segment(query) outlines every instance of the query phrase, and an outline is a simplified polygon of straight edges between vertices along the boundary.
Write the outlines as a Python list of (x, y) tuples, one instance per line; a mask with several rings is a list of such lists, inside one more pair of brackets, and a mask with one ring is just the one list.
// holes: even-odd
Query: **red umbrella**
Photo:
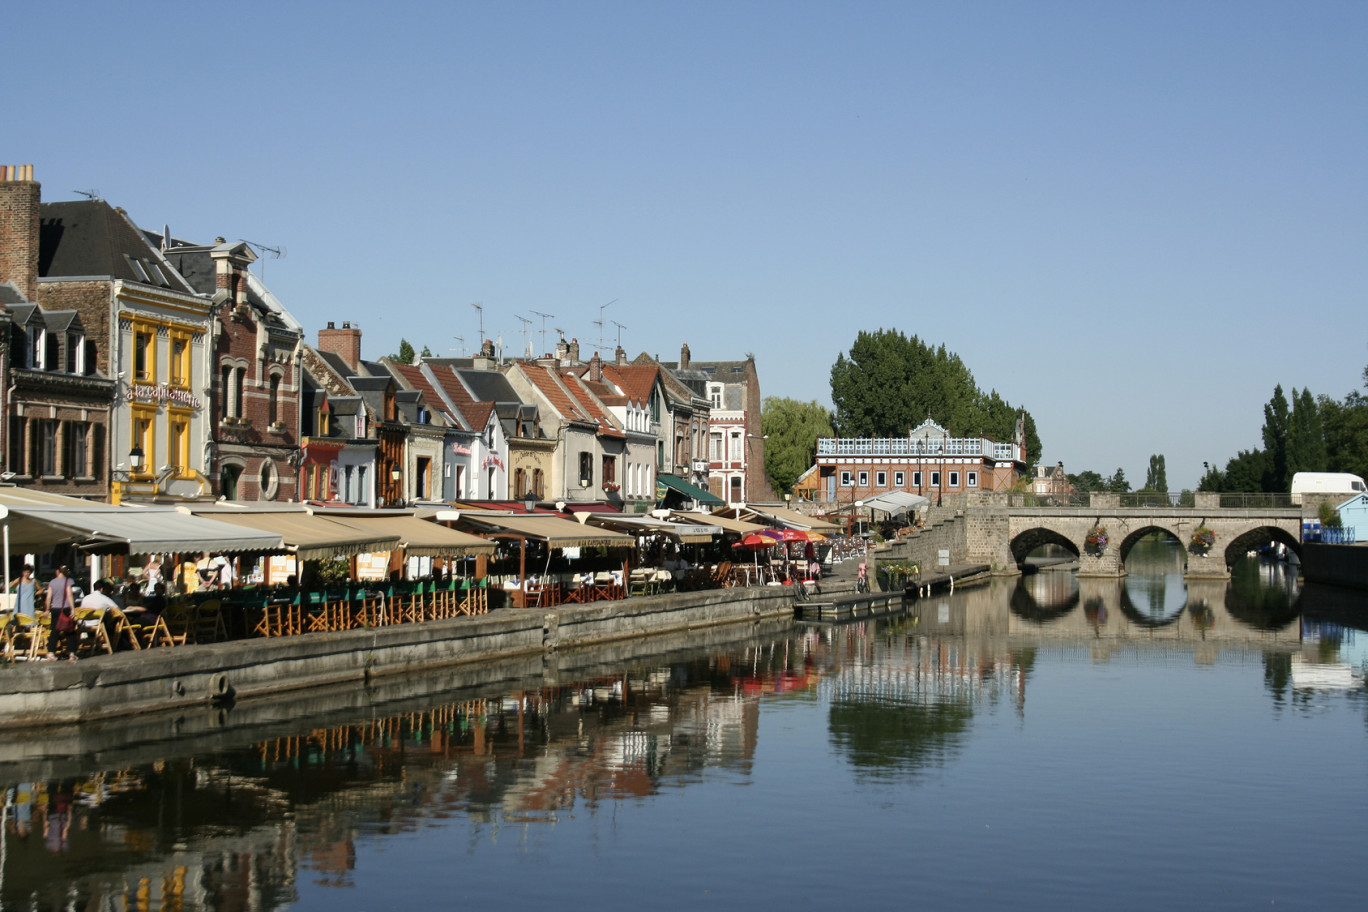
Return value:
[(731, 547), (756, 551), (776, 546), (777, 542), (775, 539), (763, 533), (750, 533), (735, 543)]
[(787, 528), (780, 530), (766, 530), (765, 534), (778, 534), (781, 541), (788, 542), (806, 542), (810, 540), (808, 532)]

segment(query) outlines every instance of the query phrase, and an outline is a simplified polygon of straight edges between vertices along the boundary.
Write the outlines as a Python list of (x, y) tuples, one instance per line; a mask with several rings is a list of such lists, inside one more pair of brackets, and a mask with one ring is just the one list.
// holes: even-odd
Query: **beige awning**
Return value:
[(280, 536), (283, 540), (283, 549), (295, 553), (302, 561), (352, 556), (356, 554), (395, 550), (399, 545), (399, 535), (390, 533), (382, 533), (352, 524), (343, 519), (312, 514), (301, 508), (293, 510), (261, 510), (239, 509), (226, 506), (181, 507), (198, 515), (244, 528), (266, 531)]
[(494, 542), (468, 533), (446, 527), (410, 514), (385, 514), (371, 515), (345, 514), (338, 517), (347, 523), (373, 532), (378, 535), (391, 535), (399, 538), (399, 547), (411, 556), (450, 557), (493, 553), (496, 546)]
[(815, 516), (811, 516), (789, 508), (765, 505), (748, 505), (747, 510), (761, 517), (767, 518), (781, 525), (802, 530), (810, 530), (826, 534), (839, 532), (843, 527)]
[[(553, 548), (598, 546), (624, 548), (635, 547), (635, 536), (593, 527), (559, 517), (543, 514), (508, 514), (467, 510), (461, 510), (455, 518), (456, 523), (477, 532), (494, 534), (509, 533), (544, 542)], [(439, 513), (438, 518), (445, 518), (444, 513)]]
[(139, 554), (206, 552), (216, 553), (263, 552), (278, 550), (282, 547), (281, 537), (257, 526), (249, 529), (183, 513), (172, 507), (130, 507), (84, 502), (80, 505), (8, 505), (9, 543), (13, 551), (45, 551), (62, 544), (75, 544), (89, 552)]
[(662, 520), (652, 516), (640, 514), (579, 513), (581, 522), (634, 535), (660, 534), (687, 544), (711, 542), (721, 531), (716, 527)]
[(671, 514), (673, 518), (679, 521), (718, 527), (728, 531), (743, 535), (769, 528), (766, 526), (706, 513), (688, 513), (680, 512)]

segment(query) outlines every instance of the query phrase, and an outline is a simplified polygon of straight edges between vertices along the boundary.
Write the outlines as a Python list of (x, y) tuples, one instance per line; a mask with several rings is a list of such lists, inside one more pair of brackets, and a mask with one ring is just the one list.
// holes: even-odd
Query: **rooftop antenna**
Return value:
[(455, 350), (459, 350), (460, 356), (462, 359), (465, 355), (465, 341), (464, 337), (458, 336), (453, 336), (454, 340), (460, 343), (459, 349), (452, 349)]
[(471, 306), (479, 312), (479, 331), (478, 346), (483, 351), (484, 338), (483, 317), (483, 309), (482, 304), (478, 303), (472, 302)]
[(614, 319), (613, 323), (617, 328), (617, 347), (621, 348), (621, 334), (623, 329), (628, 328)]
[[(278, 247), (274, 247), (240, 238), (239, 240), (263, 252), (271, 255), (270, 258), (275, 259), (284, 258), (287, 254), (287, 249), (282, 245)], [(259, 277), (264, 283), (264, 259), (259, 261), (260, 276)]]
[(90, 200), (101, 200), (102, 198), (98, 189), (91, 188), (87, 190), (75, 190), (73, 192)]
[(541, 338), (542, 352), (546, 353), (547, 351), (545, 343), (546, 325), (546, 319), (555, 317), (554, 315), (540, 312), (533, 310), (532, 313), (542, 318)]
[(598, 346), (602, 350), (605, 346), (605, 339), (603, 334), (604, 324), (603, 313), (605, 309), (618, 301), (620, 299), (615, 299), (599, 307), (599, 319), (593, 323), (599, 328)]
[(519, 320), (522, 324), (521, 329), (524, 339), (524, 351), (528, 353), (527, 355), (530, 359), (531, 355), (529, 348), (530, 344), (528, 338), (528, 326), (532, 321), (528, 318), (523, 317), (514, 313), (515, 318)]

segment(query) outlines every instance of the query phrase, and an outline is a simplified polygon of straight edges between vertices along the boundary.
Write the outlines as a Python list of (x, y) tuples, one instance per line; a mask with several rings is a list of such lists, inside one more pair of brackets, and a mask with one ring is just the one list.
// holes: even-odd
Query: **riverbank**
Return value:
[(1368, 591), (1368, 544), (1342, 545), (1324, 544), (1307, 542), (1302, 544), (1301, 561), (1301, 572), (1307, 582)]
[(550, 609), (505, 609), (483, 616), (346, 631), (127, 652), (89, 658), (76, 663), (20, 663), (0, 667), (0, 729), (77, 724), (201, 706), (252, 701), (296, 690), (373, 684), (385, 678), (412, 675), (448, 666), (499, 661), (676, 632), (793, 615), (793, 599), (786, 587), (755, 587), (690, 592)]

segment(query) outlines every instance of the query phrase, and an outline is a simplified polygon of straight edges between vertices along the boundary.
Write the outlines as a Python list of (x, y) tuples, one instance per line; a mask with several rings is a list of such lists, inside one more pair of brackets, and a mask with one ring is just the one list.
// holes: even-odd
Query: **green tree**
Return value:
[(1123, 468), (1119, 467), (1115, 473), (1107, 479), (1107, 489), (1113, 493), (1128, 493), (1131, 489), (1129, 482), (1126, 480)]
[(1288, 457), (1288, 444), (1290, 428), (1290, 415), (1287, 401), (1280, 384), (1275, 386), (1274, 396), (1264, 407), (1265, 421), (1261, 432), (1266, 455), (1265, 473), (1260, 490), (1271, 492), (1280, 492), (1289, 490), (1290, 479)]
[(1326, 471), (1327, 454), (1323, 419), (1318, 405), (1307, 387), (1299, 395), (1294, 389), (1292, 398), (1288, 447), (1288, 470), (1289, 476), (1301, 471), (1318, 472)]
[(409, 364), (413, 364), (415, 360), (415, 351), (411, 343), (402, 337), (398, 353), (389, 355), (389, 360), (398, 363)]
[(1165, 457), (1161, 454), (1151, 454), (1149, 461), (1144, 489), (1148, 491), (1167, 493), (1167, 486), (1165, 462)]
[(1081, 493), (1086, 492), (1104, 492), (1108, 490), (1107, 481), (1097, 472), (1090, 470), (1086, 470), (1076, 473), (1068, 473), (1067, 477), (1076, 490)]
[(817, 438), (835, 436), (831, 412), (816, 401), (806, 402), (781, 397), (766, 397), (763, 402), (762, 425), (766, 433), (765, 470), (775, 491), (782, 493), (788, 491), (801, 475), (814, 465)]
[(1224, 474), (1224, 491), (1253, 493), (1264, 491), (1264, 481), (1268, 474), (1268, 456), (1263, 450), (1254, 449), (1249, 451), (1242, 451), (1228, 461)]
[(1225, 477), (1218, 464), (1204, 463), (1204, 473), (1199, 483), (1197, 490), (1201, 492), (1221, 492), (1225, 490)]
[(424, 345), (419, 355), (420, 359), (428, 359), (432, 357), (432, 354), (428, 346)]
[(837, 432), (845, 437), (879, 437), (902, 436), (929, 416), (958, 436), (984, 435), (999, 441), (1013, 440), (1018, 417), (1024, 417), (1027, 459), (1033, 465), (1043, 451), (1031, 415), (1005, 401), (995, 390), (985, 394), (979, 390), (970, 371), (960, 358), (943, 346), (933, 347), (914, 336), (907, 337), (901, 331), (880, 329), (876, 332), (861, 331), (849, 351), (838, 356), (830, 375)]

